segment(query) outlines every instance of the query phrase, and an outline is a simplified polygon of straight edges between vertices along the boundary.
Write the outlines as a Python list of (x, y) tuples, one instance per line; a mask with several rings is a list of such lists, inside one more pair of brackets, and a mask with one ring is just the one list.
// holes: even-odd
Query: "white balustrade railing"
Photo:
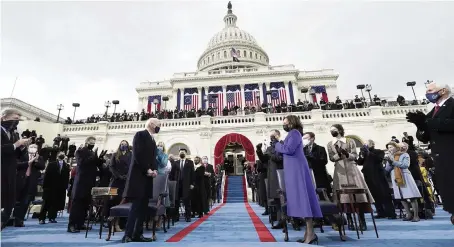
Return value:
[[(191, 130), (195, 129), (218, 128), (235, 128), (263, 126), (280, 125), (285, 117), (290, 114), (298, 116), (304, 124), (321, 123), (325, 121), (337, 122), (362, 121), (379, 121), (391, 119), (405, 119), (405, 115), (409, 112), (421, 111), (427, 113), (428, 111), (427, 105), (418, 105), (416, 106), (407, 106), (385, 107), (374, 106), (369, 108), (352, 109), (342, 110), (331, 110), (325, 111), (319, 110), (315, 110), (303, 112), (265, 114), (261, 112), (248, 115), (220, 116), (211, 117), (205, 115), (201, 117), (178, 119), (167, 119), (161, 120), (162, 126), (162, 131)], [(130, 121), (126, 122), (102, 122), (96, 123), (64, 125), (63, 132), (105, 131), (106, 132), (130, 132), (145, 128), (145, 121)]]

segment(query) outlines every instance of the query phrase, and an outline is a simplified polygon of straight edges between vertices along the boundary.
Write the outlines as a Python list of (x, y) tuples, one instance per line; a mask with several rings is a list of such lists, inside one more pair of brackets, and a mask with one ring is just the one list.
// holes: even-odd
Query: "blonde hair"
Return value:
[(166, 150), (165, 145), (163, 141), (159, 141), (157, 144), (157, 148), (159, 146), (161, 146), (163, 147), (163, 151), (165, 154)]

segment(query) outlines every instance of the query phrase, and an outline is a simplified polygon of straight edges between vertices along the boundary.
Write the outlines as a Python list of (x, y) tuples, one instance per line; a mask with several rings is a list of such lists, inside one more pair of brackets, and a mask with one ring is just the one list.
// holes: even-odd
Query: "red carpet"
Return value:
[(210, 214), (198, 219), (198, 220), (194, 222), (171, 237), (167, 240), (165, 241), (168, 242), (178, 242), (180, 241), (189, 234), (197, 228), (204, 222), (212, 215), (221, 208), (225, 205), (227, 197), (228, 181), (228, 176), (226, 176), (225, 179), (224, 190), (223, 203), (219, 205), (210, 211)]
[(259, 218), (251, 207), (248, 202), (247, 194), (246, 181), (244, 175), (243, 178), (243, 184), (244, 200), (245, 206), (249, 215), (258, 235), (261, 242), (276, 242), (276, 240), (269, 230), (268, 229), (263, 223), (260, 218)]

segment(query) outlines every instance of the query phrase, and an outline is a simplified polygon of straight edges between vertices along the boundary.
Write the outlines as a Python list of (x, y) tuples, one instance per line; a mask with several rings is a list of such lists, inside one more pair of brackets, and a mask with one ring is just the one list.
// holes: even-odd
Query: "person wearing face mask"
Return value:
[(64, 210), (66, 199), (66, 189), (69, 183), (70, 169), (69, 165), (64, 161), (66, 155), (62, 152), (58, 152), (57, 161), (49, 162), (46, 168), (45, 173), (43, 184), (43, 205), (42, 205), (39, 217), (39, 224), (45, 224), (46, 214), (50, 223), (57, 223), (56, 219), (58, 210)]
[[(128, 172), (132, 157), (132, 153), (129, 148), (129, 144), (126, 140), (122, 140), (119, 145), (116, 151), (112, 156), (110, 162), (109, 167), (112, 177), (110, 182), (109, 187), (117, 188), (117, 195), (107, 202), (104, 208), (104, 212), (103, 216), (108, 217), (110, 213), (110, 208), (117, 205), (122, 201), (122, 197), (125, 187)], [(121, 219), (115, 223), (115, 228), (118, 230), (125, 225), (125, 219)]]
[[(339, 124), (335, 124), (331, 126), (330, 130), (333, 140), (328, 143), (327, 148), (329, 158), (334, 164), (335, 168), (333, 182), (334, 198), (337, 203), (343, 204), (345, 211), (347, 211), (347, 218), (348, 228), (351, 230), (355, 230), (349, 204), (351, 203), (349, 195), (343, 193), (340, 197), (340, 202), (337, 199), (336, 191), (345, 187), (353, 187), (366, 190), (368, 194), (370, 203), (374, 203), (374, 200), (361, 173), (356, 165), (357, 154), (355, 141), (344, 137), (345, 132), (343, 126)], [(356, 205), (355, 207), (359, 209), (359, 228), (364, 231), (368, 229), (365, 220), (364, 212), (370, 212), (371, 208), (368, 202), (365, 194), (356, 195), (356, 200), (352, 202)]]
[[(391, 142), (386, 145), (389, 155), (385, 156), (386, 166), (386, 170), (391, 173), (391, 179), (393, 186), (394, 197), (396, 200), (400, 200), (406, 212), (406, 217), (402, 220), (407, 221), (417, 222), (420, 220), (419, 215), (419, 210), (418, 199), (421, 198), (421, 195), (411, 173), (408, 169), (410, 166), (410, 157), (406, 151), (406, 146), (392, 142)], [(411, 210), (407, 200), (410, 200), (413, 212)]]
[(288, 134), (283, 143), (277, 142), (275, 145), (276, 152), (283, 154), (284, 177), (287, 201), (287, 215), (291, 217), (304, 218), (306, 223), (306, 230), (304, 238), (297, 241), (298, 242), (309, 244), (318, 244), (318, 238), (314, 231), (313, 218), (322, 218), (322, 214), (314, 186), (311, 178), (308, 164), (304, 155), (302, 139), (303, 131), (303, 126), (299, 118), (294, 115), (290, 115), (284, 118), (283, 128)]
[(24, 219), (30, 202), (33, 201), (36, 195), (37, 191), (38, 180), (41, 175), (41, 170), (45, 170), (45, 163), (43, 159), (39, 156), (37, 150), (38, 148), (36, 144), (30, 144), (28, 149), (24, 147), (18, 159), (17, 171), (16, 176), (16, 188), (17, 202), (15, 206), (13, 215), (14, 219), (14, 225), (17, 227), (24, 227)]
[(429, 143), (431, 150), (431, 155), (434, 161), (437, 177), (437, 186), (441, 196), (444, 210), (451, 214), (451, 221), (454, 225), (454, 195), (451, 191), (454, 186), (454, 167), (452, 164), (452, 148), (454, 145), (454, 101), (451, 90), (450, 85), (442, 85), (435, 83), (427, 84), (426, 97), (431, 103), (436, 105), (427, 115), (421, 112), (411, 112), (407, 114), (407, 121), (413, 123), (417, 128), (416, 138), (423, 143)]
[(213, 165), (209, 164), (208, 161), (208, 157), (203, 155), (202, 160), (202, 164), (205, 168), (205, 172), (204, 176), (205, 182), (205, 190), (206, 190), (208, 209), (207, 207), (203, 213), (208, 214), (210, 210), (210, 207), (209, 207), (216, 198), (216, 193), (215, 189), (216, 181), (214, 169)]
[(328, 162), (327, 154), (325, 148), (316, 144), (315, 141), (315, 134), (312, 132), (306, 132), (303, 136), (303, 143), (305, 156), (308, 162), (309, 167), (312, 171), (313, 180), (317, 188), (325, 188), (329, 198), (332, 192), (331, 184), (332, 180), (330, 176), (327, 171), (326, 166)]
[(145, 124), (146, 129), (136, 133), (133, 139), (132, 158), (127, 178), (123, 197), (132, 202), (125, 229), (125, 234), (122, 240), (123, 243), (134, 242), (150, 242), (154, 240), (151, 238), (145, 238), (143, 235), (143, 225), (147, 213), (148, 203), (150, 198), (153, 198), (153, 180), (158, 174), (157, 169), (158, 169), (156, 157), (156, 153), (157, 147), (155, 139), (153, 135), (160, 133), (161, 123), (157, 118), (149, 118)]
[[(283, 158), (282, 154), (276, 152), (275, 145), (278, 141), (279, 143), (280, 133), (277, 129), (270, 132), (270, 144), (263, 153), (261, 143), (257, 147), (256, 152), (259, 159), (266, 168), (266, 178), (267, 187), (266, 193), (267, 205), (274, 205), (275, 210), (271, 210), (272, 213), (271, 218), (280, 222), (273, 226), (272, 225), (272, 229), (282, 229), (284, 222), (280, 221), (281, 217), (280, 205), (280, 196), (278, 190), (280, 189), (278, 177), (278, 170), (283, 170)], [(271, 211), (266, 209), (266, 213)]]
[(361, 172), (363, 173), (365, 181), (372, 195), (375, 200), (375, 206), (377, 213), (376, 218), (382, 218), (395, 219), (396, 215), (392, 201), (392, 196), (389, 190), (389, 185), (385, 173), (383, 166), (383, 160), (385, 155), (384, 151), (375, 148), (375, 142), (372, 140), (368, 140), (365, 145), (361, 147), (357, 163), (359, 166), (363, 166)]
[(202, 165), (200, 156), (196, 156), (194, 159), (195, 175), (194, 189), (191, 192), (191, 207), (193, 216), (194, 215), (198, 214), (198, 218), (202, 218), (204, 213), (207, 212), (209, 207), (207, 197), (205, 183), (205, 176), (206, 170), (204, 165)]
[(7, 109), (2, 112), (1, 119), (1, 196), (1, 207), (3, 209), (1, 216), (1, 228), (3, 230), (9, 220), (16, 201), (16, 189), (15, 191), (16, 183), (17, 153), (20, 149), (29, 143), (29, 139), (17, 139), (13, 132), (17, 127), (21, 114), (20, 112), (14, 109)]
[(166, 153), (165, 149), (165, 145), (161, 140), (157, 145), (157, 156), (158, 174), (166, 174), (170, 172), (172, 165), (169, 159), (169, 157)]
[[(185, 218), (186, 222), (191, 222), (191, 191), (194, 187), (195, 181), (195, 170), (193, 161), (187, 159), (186, 155), (188, 150), (182, 148), (179, 152), (179, 160), (174, 161), (171, 171), (169, 175), (170, 180), (177, 181), (177, 185), (179, 190), (178, 195), (177, 202), (182, 201), (184, 205), (185, 211)], [(176, 218), (175, 219), (177, 222), (179, 219), (179, 214), (174, 214)]]
[(67, 231), (71, 233), (77, 233), (81, 230), (86, 230), (86, 226), (84, 224), (84, 220), (86, 219), (87, 211), (91, 202), (91, 190), (96, 184), (96, 178), (101, 170), (104, 162), (104, 156), (107, 151), (102, 151), (98, 158), (97, 149), (94, 149), (96, 138), (91, 136), (85, 140), (85, 146), (77, 151), (77, 171), (74, 180), (71, 194), (72, 200)]

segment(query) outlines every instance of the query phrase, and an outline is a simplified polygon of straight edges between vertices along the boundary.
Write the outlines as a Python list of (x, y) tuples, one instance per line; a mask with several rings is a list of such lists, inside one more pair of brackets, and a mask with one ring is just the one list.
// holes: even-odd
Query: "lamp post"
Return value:
[(364, 84), (360, 84), (356, 86), (357, 89), (361, 91), (362, 96), (364, 99), (363, 88), (364, 90), (366, 86)]
[(72, 103), (72, 105), (74, 108), (74, 110), (72, 122), (74, 123), (75, 119), (75, 115), (77, 107), (80, 107), (80, 104), (78, 103)]
[(427, 88), (427, 85), (430, 85), (428, 84), (433, 83), (433, 80), (428, 80), (424, 83), (426, 88)]
[(168, 96), (164, 96), (162, 99), (164, 102), (164, 109), (166, 109), (166, 106), (168, 100), (169, 102), (169, 97)]
[(307, 101), (307, 94), (309, 90), (309, 89), (305, 87), (301, 89), (301, 93), (304, 94), (305, 97), (305, 101)]
[(114, 110), (113, 114), (115, 114), (116, 110), (116, 106), (120, 103), (119, 100), (114, 100), (113, 99), (112, 104), (114, 104)]
[(106, 111), (105, 113), (105, 117), (107, 120), (108, 109), (111, 105), (111, 103), (112, 102), (109, 101), (105, 102)]
[(157, 113), (157, 104), (159, 104), (159, 101), (156, 97), (153, 101), (153, 103), (155, 107), (155, 113)]
[(405, 84), (409, 87), (411, 87), (414, 95), (415, 101), (417, 101), (417, 99), (414, 89), (415, 84), (416, 86), (416, 82), (414, 81), (409, 81), (411, 82), (408, 82)]
[(58, 105), (57, 106), (58, 114), (56, 123), (57, 122), (58, 124), (59, 120), (61, 111), (62, 110), (64, 109), (64, 105), (60, 104)]
[(373, 105), (375, 104), (373, 103), (370, 91), (372, 90), (372, 85), (368, 84), (365, 85), (365, 90), (368, 92), (370, 100), (370, 104)]

